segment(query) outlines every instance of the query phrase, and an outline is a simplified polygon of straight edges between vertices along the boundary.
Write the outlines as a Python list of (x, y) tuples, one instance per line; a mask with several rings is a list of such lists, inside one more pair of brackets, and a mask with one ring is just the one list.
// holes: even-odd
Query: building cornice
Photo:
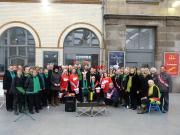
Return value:
[[(70, 3), (68, 4), (74, 4), (72, 3), (77, 4), (101, 4), (101, 0), (48, 0), (52, 3), (68, 3), (66, 4)], [(12, 2), (27, 3), (39, 3), (42, 1), (40, 0), (0, 0), (0, 2)]]
[(135, 20), (133, 19), (140, 20), (180, 20), (180, 16), (156, 16), (142, 15), (120, 15), (110, 14), (106, 14), (105, 16), (104, 14), (104, 19), (130, 19)]

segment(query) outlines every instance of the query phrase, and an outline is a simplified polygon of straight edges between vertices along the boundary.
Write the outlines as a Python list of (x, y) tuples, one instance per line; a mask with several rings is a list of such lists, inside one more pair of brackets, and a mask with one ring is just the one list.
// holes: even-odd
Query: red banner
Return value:
[(167, 71), (170, 75), (177, 76), (178, 76), (179, 68), (179, 53), (177, 52), (165, 52), (164, 55), (164, 66), (165, 66)]

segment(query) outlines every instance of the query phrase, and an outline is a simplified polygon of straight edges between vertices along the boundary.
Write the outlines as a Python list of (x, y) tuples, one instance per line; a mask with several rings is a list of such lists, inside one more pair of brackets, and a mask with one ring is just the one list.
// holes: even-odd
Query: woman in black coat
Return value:
[(137, 107), (137, 91), (139, 91), (140, 87), (140, 82), (139, 77), (136, 73), (136, 69), (135, 68), (131, 68), (130, 71), (130, 72), (128, 76), (127, 90), (130, 94), (130, 99), (131, 107), (129, 107), (133, 110), (135, 110)]
[(57, 107), (59, 103), (58, 100), (58, 95), (60, 91), (60, 84), (61, 78), (61, 74), (59, 70), (59, 67), (58, 66), (54, 66), (52, 75), (51, 76), (51, 81), (50, 79), (51, 83), (51, 105), (54, 106), (56, 105)]
[(13, 100), (12, 85), (13, 79), (15, 78), (16, 74), (13, 70), (13, 66), (11, 64), (8, 69), (9, 70), (6, 70), (4, 75), (3, 78), (3, 87), (6, 98), (6, 107), (7, 111), (13, 111)]
[(13, 84), (14, 90), (13, 92), (14, 96), (14, 104), (13, 102), (14, 106), (14, 109), (15, 115), (19, 115), (18, 114), (23, 112), (24, 100), (24, 92), (25, 94), (24, 85), (24, 80), (22, 74), (22, 69), (18, 69), (17, 71), (17, 75), (14, 80), (14, 86)]

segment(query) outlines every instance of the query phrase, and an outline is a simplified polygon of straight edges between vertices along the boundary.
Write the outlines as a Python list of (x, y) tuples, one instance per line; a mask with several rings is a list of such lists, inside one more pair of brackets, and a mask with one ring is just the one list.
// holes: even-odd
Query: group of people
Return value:
[(54, 106), (58, 106), (59, 104), (64, 102), (64, 96), (70, 93), (74, 93), (78, 102), (104, 102), (108, 105), (112, 105), (116, 107), (120, 105), (133, 110), (138, 110), (138, 113), (146, 113), (148, 105), (151, 99), (154, 98), (159, 99), (160, 107), (162, 112), (166, 113), (169, 108), (169, 93), (172, 88), (172, 82), (171, 77), (166, 71), (164, 66), (161, 66), (159, 72), (155, 67), (151, 68), (143, 67), (138, 69), (134, 67), (118, 68), (119, 69), (110, 68), (108, 72), (106, 68), (94, 68), (87, 65), (78, 65), (60, 66), (49, 64), (46, 68), (25, 66), (23, 67), (20, 65), (10, 65), (4, 74), (3, 81), (3, 87), (6, 98), (6, 107), (7, 111), (13, 111), (17, 115), (23, 112), (27, 106), (29, 113), (33, 114), (34, 112), (38, 113), (43, 107)]

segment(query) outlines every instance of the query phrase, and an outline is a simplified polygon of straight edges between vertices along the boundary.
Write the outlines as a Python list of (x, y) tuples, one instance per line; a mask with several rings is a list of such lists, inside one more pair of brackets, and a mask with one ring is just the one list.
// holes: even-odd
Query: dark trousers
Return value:
[(9, 112), (9, 110), (13, 110), (13, 94), (8, 92), (5, 94), (6, 98), (6, 108)]
[(47, 98), (49, 105), (51, 102), (51, 91), (50, 87), (47, 91)]
[(131, 108), (136, 109), (137, 107), (137, 93), (135, 92), (130, 92), (130, 98)]
[(48, 91), (46, 90), (42, 90), (41, 93), (41, 98), (42, 106), (47, 106), (48, 104)]
[(129, 106), (130, 104), (130, 93), (129, 92), (125, 92), (124, 95), (125, 102), (125, 106)]
[(14, 111), (17, 112), (17, 111), (22, 112), (22, 110), (24, 106), (24, 95), (19, 93), (15, 93), (17, 94), (14, 94), (13, 107), (14, 105)]
[(163, 111), (168, 111), (169, 109), (169, 92), (161, 92), (161, 96), (160, 101), (161, 102), (160, 107), (162, 111), (165, 110)]
[(59, 91), (57, 90), (52, 90), (51, 93), (51, 105), (54, 105), (52, 106), (57, 105), (58, 105), (59, 101), (58, 97), (59, 95)]
[(141, 106), (141, 103), (142, 93), (138, 93), (137, 96), (137, 106)]
[(36, 111), (39, 110), (39, 95), (37, 94), (31, 94), (27, 95), (28, 106), (29, 112), (33, 112), (33, 111), (34, 106)]
[(119, 97), (120, 101), (119, 99), (120, 103), (120, 104), (125, 105), (126, 104), (125, 101), (125, 94), (126, 96), (125, 90), (119, 90)]

